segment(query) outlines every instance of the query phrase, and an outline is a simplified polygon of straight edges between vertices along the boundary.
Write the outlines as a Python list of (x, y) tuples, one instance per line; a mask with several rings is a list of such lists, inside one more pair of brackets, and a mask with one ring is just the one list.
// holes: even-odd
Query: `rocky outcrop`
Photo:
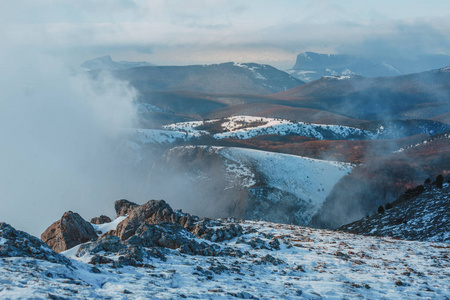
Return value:
[(122, 200), (117, 200), (114, 204), (115, 212), (116, 210), (116, 215), (117, 217), (121, 216), (130, 215), (133, 210), (137, 207), (139, 206), (139, 205), (133, 202), (129, 201), (125, 199), (120, 199)]
[(61, 252), (80, 244), (85, 243), (98, 237), (92, 225), (86, 221), (77, 213), (70, 211), (65, 213), (60, 220), (54, 223), (42, 233), (41, 240), (57, 252)]
[(0, 223), (0, 257), (30, 257), (48, 261), (54, 263), (63, 264), (67, 266), (71, 265), (69, 259), (53, 251), (39, 239), (24, 232), (15, 229), (7, 223)]
[(115, 234), (117, 236), (123, 241), (129, 239), (132, 235), (136, 234), (137, 230), (141, 225), (146, 224), (176, 223), (199, 238), (205, 239), (216, 242), (227, 240), (242, 234), (243, 230), (239, 225), (231, 224), (224, 225), (219, 222), (207, 219), (201, 219), (195, 216), (177, 211), (175, 211), (163, 200), (151, 200), (144, 204), (134, 209), (130, 216), (119, 224), (116, 229)]
[(133, 209), (128, 218), (127, 218), (118, 225), (116, 230), (116, 234), (122, 241), (126, 240), (136, 233), (136, 231), (142, 224), (146, 223), (157, 224), (167, 222), (178, 223), (179, 219), (184, 225), (190, 225), (191, 223), (188, 215), (173, 211), (171, 207), (163, 200), (150, 200), (145, 204)]
[[(122, 222), (118, 224), (115, 230), (111, 230), (98, 237), (95, 233), (92, 225), (83, 220), (78, 214), (71, 212), (65, 213), (62, 219), (51, 225), (42, 235), (43, 240), (56, 251), (60, 252), (82, 243), (75, 256), (82, 257), (90, 254), (90, 263), (95, 265), (108, 264), (114, 267), (128, 266), (153, 267), (147, 263), (152, 258), (166, 259), (166, 254), (171, 252), (167, 249), (176, 249), (181, 253), (190, 255), (213, 256), (226, 256), (241, 257), (246, 254), (240, 250), (218, 244), (244, 234), (244, 229), (233, 220), (216, 220), (204, 219), (179, 211), (175, 211), (163, 200), (151, 200), (141, 206), (129, 201), (123, 199), (115, 202), (116, 211), (118, 215), (127, 214), (128, 216)], [(106, 217), (93, 218), (92, 223), (105, 221)], [(272, 243), (268, 244), (267, 249), (271, 249)]]
[(102, 215), (101, 216), (92, 218), (90, 222), (90, 223), (100, 225), (98, 224), (110, 223), (112, 221), (108, 216)]

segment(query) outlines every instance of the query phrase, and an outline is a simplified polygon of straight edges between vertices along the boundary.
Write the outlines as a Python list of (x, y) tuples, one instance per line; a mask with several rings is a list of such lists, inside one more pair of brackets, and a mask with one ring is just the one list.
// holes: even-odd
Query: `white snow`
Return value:
[[(241, 148), (223, 148), (218, 151), (219, 154), (238, 165), (247, 166), (247, 168), (241, 167), (241, 172), (247, 175), (250, 171), (248, 166), (252, 166), (258, 172), (264, 176), (267, 184), (278, 189), (292, 194), (299, 198), (310, 202), (308, 210), (301, 213), (308, 221), (312, 216), (318, 210), (333, 187), (343, 176), (349, 174), (353, 166), (349, 164), (308, 158), (299, 156), (256, 150)], [(248, 187), (255, 183), (253, 174), (244, 185)], [(248, 178), (248, 176), (242, 176)]]
[[(314, 77), (311, 77), (312, 74), (314, 74), (317, 72), (315, 71), (299, 70), (295, 70), (289, 69), (291, 70), (286, 70), (286, 73), (303, 81), (304, 82), (310, 82), (314, 80)], [(310, 73), (311, 75), (309, 75)]]
[[(230, 117), (228, 122), (224, 122), (222, 126), (227, 132), (218, 133), (214, 135), (214, 138), (219, 139), (229, 138), (246, 139), (261, 135), (268, 135), (272, 134), (281, 135), (288, 135), (290, 134), (316, 138), (319, 139), (324, 139), (322, 132), (327, 131), (331, 134), (338, 134), (345, 138), (351, 135), (364, 136), (372, 137), (373, 133), (356, 128), (346, 126), (332, 125), (311, 124), (302, 122), (296, 122), (280, 119), (243, 116), (238, 116), (234, 117)], [(255, 126), (251, 126), (251, 122), (257, 122), (259, 121), (266, 124)], [(248, 123), (249, 127), (238, 129), (239, 124)]]
[(400, 75), (404, 74), (397, 69), (391, 65), (385, 62), (384, 62), (382, 63), (385, 68), (392, 72), (394, 72)]
[(120, 216), (111, 222), (102, 224), (95, 224), (91, 223), (91, 224), (96, 232), (102, 232), (99, 234), (103, 234), (111, 230), (115, 230), (118, 224), (128, 217), (126, 216)]
[[(336, 125), (331, 125), (313, 124), (301, 122), (295, 122), (283, 119), (270, 118), (250, 116), (234, 116), (225, 119), (222, 124), (223, 133), (222, 131), (211, 136), (216, 139), (228, 139), (232, 138), (239, 139), (247, 139), (261, 135), (268, 135), (272, 134), (281, 135), (297, 135), (321, 139), (325, 138), (323, 133), (339, 135), (343, 139), (353, 136), (359, 137), (376, 138), (376, 135), (371, 132), (352, 127)], [(164, 126), (164, 129), (171, 130), (178, 132), (184, 131), (195, 136), (207, 135), (208, 131), (198, 130), (196, 128), (204, 124), (222, 121), (216, 119), (203, 122), (199, 121), (189, 122), (182, 122)]]
[(5, 244), (8, 240), (1, 237), (0, 238), (0, 246)]
[(341, 74), (344, 75), (353, 75), (357, 74), (349, 69), (346, 69), (342, 71)]
[[(256, 250), (245, 244), (238, 244), (233, 240), (219, 244), (250, 252), (242, 257), (211, 257), (183, 255), (176, 250), (169, 250), (166, 261), (155, 259), (149, 262), (154, 268), (136, 268), (132, 267), (114, 268), (107, 265), (96, 265), (102, 273), (93, 273), (92, 266), (81, 262), (73, 261), (74, 268), (30, 258), (0, 258), (0, 298), (8, 299), (51, 298), (57, 296), (69, 299), (181, 299), (231, 299), (251, 297), (262, 299), (416, 299), (446, 299), (450, 298), (449, 279), (448, 244), (404, 241), (389, 238), (367, 237), (338, 232), (265, 222), (246, 222), (239, 223), (244, 227), (258, 232), (245, 234), (246, 238), (257, 237), (265, 241), (270, 241), (262, 233), (273, 235), (281, 241), (280, 250)], [(279, 265), (259, 263), (266, 254), (283, 261)], [(223, 272), (214, 273), (208, 269), (220, 265), (226, 267)], [(207, 270), (212, 274), (209, 279), (202, 274)]]
[(352, 77), (348, 75), (337, 75), (335, 76), (324, 76), (324, 78), (332, 79), (337, 80), (342, 80), (349, 79)]

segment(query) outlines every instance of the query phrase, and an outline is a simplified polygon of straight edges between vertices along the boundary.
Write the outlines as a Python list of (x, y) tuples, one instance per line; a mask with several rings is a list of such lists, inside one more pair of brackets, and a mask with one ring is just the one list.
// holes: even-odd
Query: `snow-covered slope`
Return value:
[[(170, 149), (161, 168), (152, 170), (156, 174), (176, 168), (176, 175), (165, 175), (165, 185), (172, 186), (171, 179), (183, 176), (184, 180), (194, 186), (202, 187), (202, 190), (211, 190), (213, 195), (203, 196), (205, 204), (195, 210), (196, 214), (214, 217), (237, 217), (298, 224), (305, 225), (309, 223), (312, 217), (323, 203), (335, 184), (352, 170), (353, 166), (349, 164), (314, 159), (292, 155), (243, 148), (203, 146), (180, 146)], [(220, 211), (209, 211), (211, 207), (215, 208), (221, 207)]]
[[(50, 262), (30, 257), (4, 257), (0, 259), (0, 297), (7, 299), (47, 298), (52, 299), (214, 299), (366, 299), (448, 299), (450, 295), (448, 284), (449, 272), (448, 244), (403, 241), (389, 238), (367, 237), (338, 232), (264, 222), (238, 222), (245, 230), (242, 236), (221, 243), (205, 242), (243, 252), (242, 256), (228, 256), (216, 257), (184, 254), (178, 249), (160, 248), (164, 253), (164, 259), (154, 257), (147, 259), (145, 267), (123, 266), (111, 263), (93, 265), (85, 263), (86, 257), (72, 256), (72, 266)], [(118, 261), (119, 253), (99, 253), (103, 257)]]
[(379, 213), (344, 226), (340, 227), (341, 230), (359, 234), (383, 236), (389, 236), (397, 238), (405, 239), (429, 241), (436, 241), (450, 243), (450, 188), (448, 183), (445, 183), (443, 188), (434, 188), (430, 185), (423, 193), (411, 199), (406, 200), (399, 203), (393, 202), (393, 208), (385, 210), (385, 213)]
[[(307, 223), (316, 212), (339, 179), (350, 173), (352, 166), (348, 164), (314, 159), (292, 155), (240, 148), (223, 148), (217, 152), (229, 161), (241, 166), (242, 174), (247, 170), (254, 170), (254, 177), (263, 177), (266, 185), (275, 189), (295, 196), (299, 202), (303, 201), (307, 203), (305, 210), (291, 213), (300, 216)], [(276, 197), (272, 197), (266, 200), (271, 200), (275, 202), (283, 200)], [(277, 206), (277, 203), (272, 203), (273, 208)]]
[(249, 116), (233, 116), (227, 118), (199, 121), (182, 122), (164, 125), (162, 129), (139, 129), (131, 130), (137, 140), (143, 143), (172, 143), (176, 141), (187, 141), (193, 138), (198, 138), (205, 137), (217, 140), (238, 139), (243, 140), (268, 135), (283, 136), (292, 135), (318, 139), (319, 140), (349, 140), (372, 139), (387, 139), (400, 138), (408, 136), (420, 134), (435, 135), (449, 130), (450, 126), (438, 122), (426, 120), (420, 120), (373, 122), (362, 124), (360, 128), (338, 125), (315, 124), (272, 118)]
[[(375, 134), (371, 132), (352, 127), (335, 125), (327, 125), (313, 124), (301, 122), (295, 122), (287, 120), (261, 117), (247, 116), (234, 116), (228, 118), (204, 121), (184, 122), (167, 125), (163, 126), (165, 130), (183, 131), (190, 133), (194, 133), (198, 135), (206, 135), (210, 134), (214, 139), (247, 139), (262, 135), (296, 135), (320, 139), (352, 139), (375, 138)], [(217, 123), (221, 129), (220, 132), (214, 133), (208, 132), (208, 129), (199, 130), (199, 128), (207, 128), (213, 126), (217, 126)]]

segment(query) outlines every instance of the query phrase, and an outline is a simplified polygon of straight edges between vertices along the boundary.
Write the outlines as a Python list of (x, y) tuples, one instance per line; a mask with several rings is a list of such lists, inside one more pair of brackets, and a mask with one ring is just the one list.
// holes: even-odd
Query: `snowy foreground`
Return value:
[[(201, 299), (266, 299), (270, 298), (277, 299), (345, 299), (356, 298), (379, 299), (414, 299), (419, 298), (450, 299), (450, 244), (405, 241), (382, 237), (368, 237), (338, 232), (264, 222), (243, 221), (238, 223), (244, 228), (244, 235), (228, 241), (216, 243), (222, 247), (227, 246), (247, 254), (240, 257), (226, 256), (220, 257), (183, 255), (179, 250), (166, 249), (166, 261), (156, 258), (148, 259), (146, 267), (115, 267), (111, 264), (93, 266), (87, 263), (92, 256), (86, 255), (79, 258), (75, 254), (80, 246), (62, 253), (72, 259), (72, 266), (24, 257), (0, 258), (0, 298), (39, 298), (62, 299), (85, 298), (120, 299), (178, 299), (182, 298)], [(8, 243), (6, 239), (1, 239), (0, 244)], [(113, 221), (110, 226), (118, 223)]]

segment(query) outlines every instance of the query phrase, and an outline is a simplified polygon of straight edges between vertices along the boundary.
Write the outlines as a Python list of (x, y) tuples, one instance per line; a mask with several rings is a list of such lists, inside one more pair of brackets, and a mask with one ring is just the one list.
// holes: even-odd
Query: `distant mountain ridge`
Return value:
[(82, 68), (90, 70), (123, 70), (137, 67), (152, 66), (157, 66), (151, 63), (145, 62), (135, 62), (121, 61), (117, 62), (113, 61), (109, 55), (104, 56), (89, 60), (84, 62), (81, 66)]
[(324, 77), (320, 79), (271, 96), (277, 99), (300, 103), (303, 107), (324, 110), (354, 118), (370, 120), (391, 119), (423, 119), (435, 117), (448, 111), (450, 102), (450, 75), (449, 68), (442, 68), (436, 70), (392, 77), (369, 78), (355, 75), (334, 77)]
[(308, 82), (316, 80), (326, 76), (354, 75), (358, 75), (366, 77), (385, 77), (402, 75), (427, 71), (434, 69), (441, 68), (450, 65), (450, 56), (442, 55), (426, 55), (411, 59), (368, 58), (354, 55), (338, 54), (322, 54), (311, 52), (303, 52), (298, 55), (295, 64), (292, 69), (287, 71), (291, 75), (303, 81)]
[(120, 79), (128, 81), (142, 94), (154, 91), (179, 91), (224, 94), (243, 94), (266, 95), (287, 90), (305, 83), (269, 65), (250, 63), (236, 63), (230, 62), (226, 63), (207, 65), (171, 66), (145, 67), (114, 71), (114, 75)]

